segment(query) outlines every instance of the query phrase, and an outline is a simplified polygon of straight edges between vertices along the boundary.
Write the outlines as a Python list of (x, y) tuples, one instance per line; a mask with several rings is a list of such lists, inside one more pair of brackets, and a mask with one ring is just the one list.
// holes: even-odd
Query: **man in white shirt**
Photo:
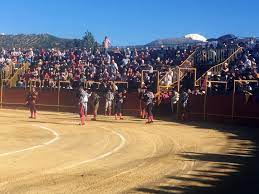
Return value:
[(116, 62), (113, 60), (111, 62), (110, 68), (111, 66), (111, 72), (114, 76), (118, 70), (118, 66)]

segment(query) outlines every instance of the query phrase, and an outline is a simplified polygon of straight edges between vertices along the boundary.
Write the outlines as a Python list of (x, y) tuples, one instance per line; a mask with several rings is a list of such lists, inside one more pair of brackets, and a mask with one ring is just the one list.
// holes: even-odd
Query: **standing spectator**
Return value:
[(107, 55), (109, 47), (110, 47), (111, 43), (108, 37), (106, 35), (105, 38), (103, 42), (104, 54)]

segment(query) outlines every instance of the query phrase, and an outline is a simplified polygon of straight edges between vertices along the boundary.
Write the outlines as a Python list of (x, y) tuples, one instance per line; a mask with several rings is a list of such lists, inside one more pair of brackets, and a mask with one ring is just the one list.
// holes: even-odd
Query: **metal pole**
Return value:
[[(180, 95), (180, 68), (178, 68), (177, 82), (177, 90)], [(176, 117), (178, 120), (179, 116), (179, 103), (180, 103), (178, 100), (177, 105), (177, 112)]]
[(161, 92), (160, 91), (160, 79), (159, 81), (160, 77), (160, 74), (158, 70), (157, 73), (158, 74), (157, 77), (157, 93)]
[(234, 86), (232, 96), (232, 113), (231, 117), (232, 115), (232, 121), (234, 118), (234, 112), (235, 98), (235, 92), (236, 84), (236, 80), (234, 80)]
[(145, 70), (142, 70), (141, 75), (141, 86), (142, 84), (144, 79), (143, 78), (143, 71)]
[(180, 92), (180, 68), (178, 68), (177, 82), (177, 91)]
[(196, 72), (197, 74), (197, 69), (195, 67), (194, 72), (195, 74), (194, 77), (195, 82), (194, 80), (194, 86), (196, 86), (196, 82), (197, 78), (196, 75), (197, 77)]

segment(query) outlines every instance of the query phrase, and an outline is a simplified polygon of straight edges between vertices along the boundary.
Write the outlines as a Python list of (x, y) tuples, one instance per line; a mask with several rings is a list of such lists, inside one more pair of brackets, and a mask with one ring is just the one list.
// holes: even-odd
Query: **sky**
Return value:
[(108, 0), (25, 0), (1, 1), (0, 24), (0, 33), (11, 34), (20, 34), (18, 33), (31, 34), (48, 33), (59, 37), (68, 38), (81, 38), (86, 30), (91, 31), (98, 42), (102, 42), (104, 36), (108, 36), (114, 46), (146, 44), (156, 39), (182, 37), (187, 34), (192, 33), (198, 33), (208, 38), (216, 38), (225, 34), (231, 33), (241, 37), (254, 36), (259, 37), (259, 16), (258, 12), (259, 4), (259, 0)]

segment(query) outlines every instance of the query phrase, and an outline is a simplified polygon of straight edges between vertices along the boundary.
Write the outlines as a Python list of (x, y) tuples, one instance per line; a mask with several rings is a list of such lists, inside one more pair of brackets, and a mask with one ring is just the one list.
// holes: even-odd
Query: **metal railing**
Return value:
[(197, 64), (202, 65), (215, 65), (220, 63), (224, 61), (225, 60), (239, 48), (237, 47), (235, 48), (231, 47), (229, 48), (206, 48), (200, 49), (196, 52), (195, 61), (194, 61), (197, 66)]
[(212, 67), (203, 74), (197, 79), (195, 85), (200, 87), (204, 84), (203, 83), (208, 75), (208, 72), (211, 72), (213, 74), (219, 74), (223, 68), (225, 64), (225, 63), (229, 63), (235, 60), (235, 58), (236, 60), (238, 56), (243, 50), (242, 46), (241, 48), (240, 46), (235, 52), (230, 55), (227, 59), (219, 64), (216, 65)]
[(179, 69), (177, 68), (192, 68), (194, 65), (194, 58), (196, 51), (197, 53), (198, 48), (196, 48), (190, 56), (183, 62), (178, 66), (169, 70), (169, 71), (165, 73), (159, 81), (159, 85), (160, 87), (168, 85), (166, 83), (162, 83), (164, 82), (167, 75), (171, 73), (173, 74), (172, 83), (166, 87), (171, 87), (169, 86), (176, 84), (178, 80), (178, 75), (179, 77), (180, 76), (180, 80), (182, 80), (185, 74), (184, 72), (181, 72), (180, 75), (178, 74)]
[(10, 63), (9, 65), (2, 68), (1, 73), (1, 79), (3, 79), (7, 80), (8, 79), (13, 75), (14, 71), (13, 63)]
[(27, 71), (29, 67), (29, 63), (28, 62), (24, 62), (22, 65), (22, 67), (15, 71), (14, 75), (9, 79), (8, 83), (10, 88), (15, 87), (16, 87), (17, 81), (19, 80), (19, 76), (23, 73), (25, 73), (26, 69)]

